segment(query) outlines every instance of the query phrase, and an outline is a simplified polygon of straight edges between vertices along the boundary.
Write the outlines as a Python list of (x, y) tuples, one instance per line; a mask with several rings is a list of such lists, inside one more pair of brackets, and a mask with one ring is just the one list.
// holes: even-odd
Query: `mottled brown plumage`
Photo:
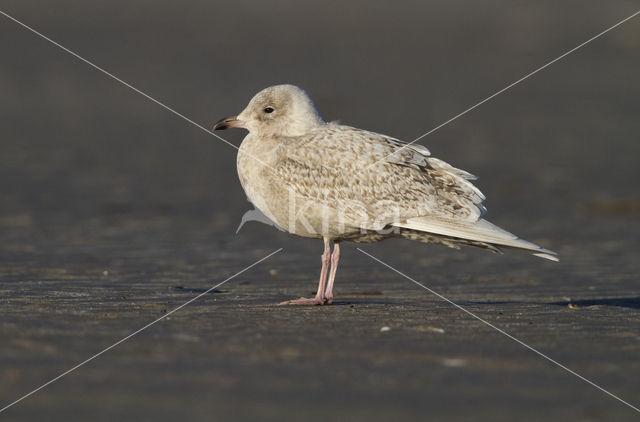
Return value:
[[(390, 237), (400, 237), (457, 248), (461, 245), (475, 246), (499, 252), (501, 247), (520, 249), (545, 258), (556, 260), (555, 253), (518, 238), (481, 218), (486, 211), (482, 204), (485, 197), (470, 181), (474, 176), (431, 156), (425, 147), (406, 143), (387, 136), (335, 123), (326, 123), (304, 91), (292, 85), (278, 85), (259, 92), (240, 115), (222, 120), (213, 128), (242, 127), (250, 131), (240, 146), (237, 163), (240, 180), (250, 201), (277, 225), (293, 234), (324, 239), (323, 267), (318, 293), (315, 298), (285, 302), (289, 304), (328, 304), (333, 297), (332, 288), (339, 256), (339, 241), (374, 242)], [(330, 255), (330, 242), (335, 242), (334, 254)], [(331, 271), (327, 270), (331, 260)]]

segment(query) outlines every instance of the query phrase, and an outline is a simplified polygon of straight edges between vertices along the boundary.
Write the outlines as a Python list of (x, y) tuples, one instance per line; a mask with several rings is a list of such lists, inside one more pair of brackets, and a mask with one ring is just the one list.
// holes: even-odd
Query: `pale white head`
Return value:
[(244, 128), (253, 133), (263, 136), (275, 135), (282, 136), (300, 136), (325, 123), (312, 101), (308, 96), (305, 91), (294, 85), (277, 85), (266, 88), (253, 97), (245, 109), (238, 115), (222, 119), (215, 124), (212, 130), (221, 130), (234, 127)]

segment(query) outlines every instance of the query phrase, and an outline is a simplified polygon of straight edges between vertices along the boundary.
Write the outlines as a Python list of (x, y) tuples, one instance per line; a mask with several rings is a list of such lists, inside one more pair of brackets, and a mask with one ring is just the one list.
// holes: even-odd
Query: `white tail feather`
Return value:
[(434, 217), (419, 217), (411, 218), (405, 221), (393, 224), (393, 226), (453, 237), (515, 248), (530, 251), (533, 255), (555, 261), (559, 261), (555, 252), (541, 247), (531, 242), (519, 238), (515, 235), (481, 218), (475, 222), (463, 221), (456, 221)]

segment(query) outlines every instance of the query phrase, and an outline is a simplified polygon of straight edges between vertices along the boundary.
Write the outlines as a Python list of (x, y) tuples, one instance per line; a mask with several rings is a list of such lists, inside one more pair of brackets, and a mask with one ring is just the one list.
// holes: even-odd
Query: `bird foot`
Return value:
[(290, 300), (279, 303), (278, 306), (287, 305), (315, 306), (323, 305), (331, 303), (325, 298), (320, 298), (316, 297), (312, 298), (307, 298), (301, 297), (298, 299)]

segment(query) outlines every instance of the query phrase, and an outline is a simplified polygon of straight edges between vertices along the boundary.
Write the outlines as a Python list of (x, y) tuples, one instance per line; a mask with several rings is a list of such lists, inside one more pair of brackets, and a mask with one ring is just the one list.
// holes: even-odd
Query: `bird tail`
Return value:
[[(539, 257), (555, 261), (559, 261), (555, 252), (541, 247), (531, 242), (519, 238), (515, 235), (483, 219), (480, 219), (474, 222), (466, 221), (455, 221), (438, 217), (426, 216), (422, 216), (409, 219), (398, 223), (394, 223), (393, 226), (416, 231), (443, 236), (448, 238), (459, 239), (491, 245), (497, 247), (507, 247), (523, 251)], [(474, 244), (468, 242), (461, 243)]]

